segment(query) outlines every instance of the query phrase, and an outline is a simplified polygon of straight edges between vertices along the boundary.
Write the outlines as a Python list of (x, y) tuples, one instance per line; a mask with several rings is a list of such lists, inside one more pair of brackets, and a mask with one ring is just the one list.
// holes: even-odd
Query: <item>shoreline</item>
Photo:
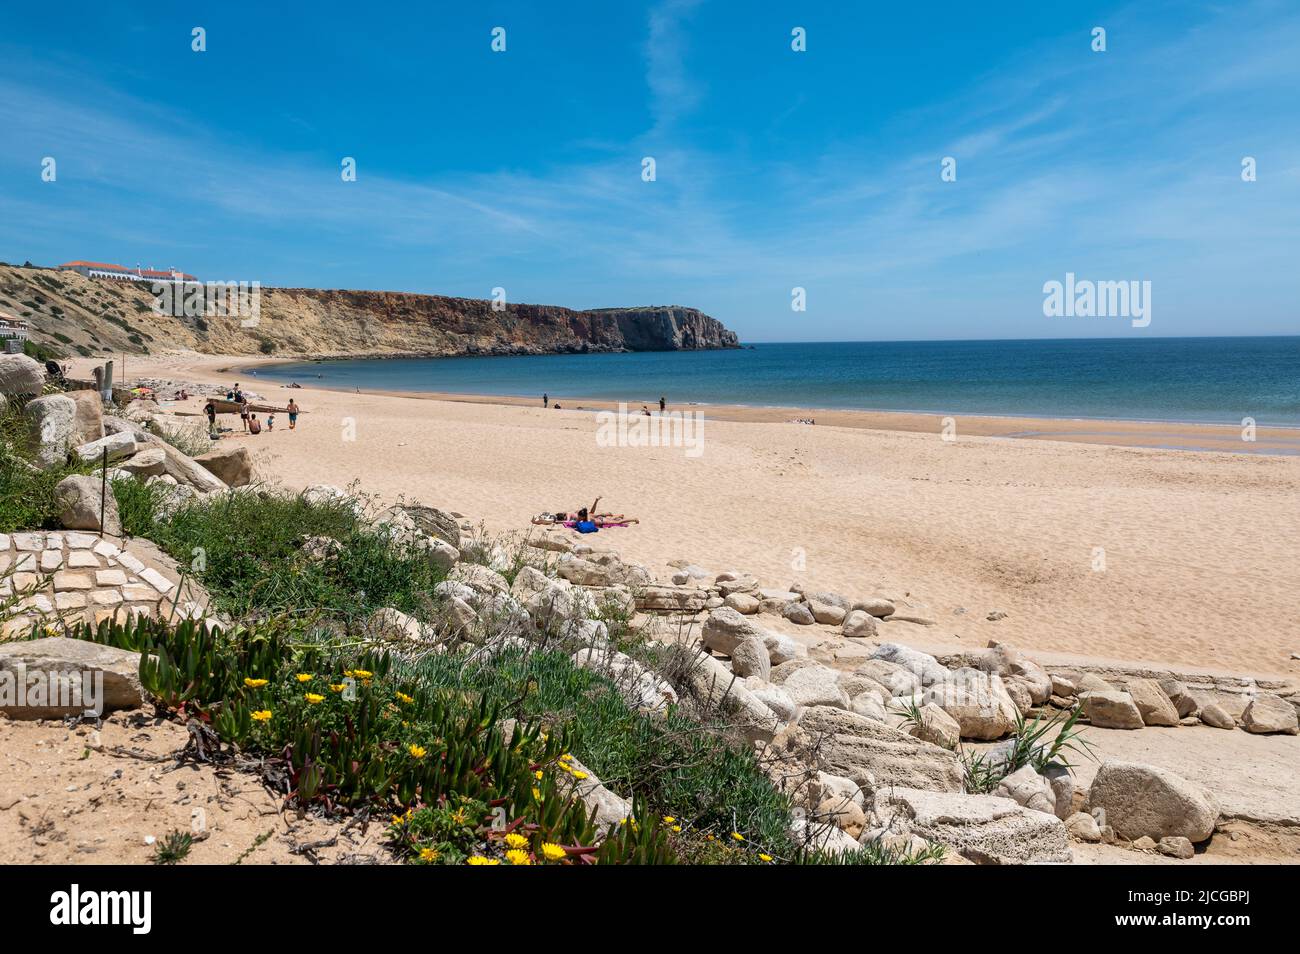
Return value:
[[(1243, 441), (1241, 424), (1228, 423), (1000, 414), (967, 414), (913, 411), (823, 408), (807, 406), (727, 404), (698, 402), (669, 406), (670, 411), (700, 412), (709, 420), (743, 423), (787, 423), (797, 418), (813, 419), (821, 426), (913, 433), (940, 433), (946, 418), (954, 419), (959, 435), (1025, 440), (1041, 440), (1199, 453), (1229, 453), (1250, 456), (1300, 456), (1300, 426), (1257, 424), (1255, 442)], [(541, 408), (540, 398), (516, 395), (389, 389), (359, 389), (313, 383), (301, 385), (304, 391), (373, 395), (465, 404)], [(584, 398), (552, 394), (552, 407), (559, 401), (564, 411), (616, 411), (621, 402), (634, 412), (639, 402), (613, 397)], [(223, 369), (226, 374), (248, 374), (259, 382), (258, 369), (288, 363), (280, 359), (253, 359)], [(281, 390), (289, 387), (284, 381), (264, 379)], [(654, 410), (657, 403), (645, 398), (639, 401)]]
[[(641, 519), (633, 528), (607, 530), (591, 541), (666, 578), (682, 560), (716, 573), (741, 567), (772, 586), (802, 585), (815, 590), (880, 594), (927, 621), (890, 623), (881, 637), (934, 650), (957, 651), (999, 641), (1038, 653), (1064, 653), (1297, 678), (1300, 648), (1291, 621), (1300, 618), (1300, 456), (1267, 453), (1271, 442), (1286, 450), (1286, 432), (1262, 428), (1253, 453), (1244, 453), (1236, 428), (958, 417), (956, 441), (940, 440), (940, 416), (699, 406), (707, 421), (698, 457), (683, 447), (603, 444), (593, 412), (606, 402), (565, 401), (563, 411), (543, 410), (538, 399), (328, 390), (313, 383), (291, 391), (305, 412), (296, 429), (244, 435), (231, 415), (225, 440), (249, 448), (259, 478), (295, 490), (316, 484), (357, 485), (386, 505), (404, 499), (470, 515), (493, 534), (525, 534), (534, 514), (592, 503)], [(223, 389), (237, 382), (276, 405), (288, 397), (282, 385), (247, 373), (273, 361), (175, 352), (129, 360), (126, 380), (149, 378)], [(198, 416), (203, 400), (173, 401), (159, 394), (164, 413)], [(790, 416), (814, 417), (816, 426), (786, 424)], [(94, 361), (76, 358), (74, 368), (84, 371)]]

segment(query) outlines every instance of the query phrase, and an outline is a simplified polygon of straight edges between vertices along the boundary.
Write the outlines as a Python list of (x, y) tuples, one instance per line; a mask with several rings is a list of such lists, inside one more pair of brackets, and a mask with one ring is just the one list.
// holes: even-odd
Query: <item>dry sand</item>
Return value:
[[(598, 447), (595, 402), (566, 401), (562, 412), (507, 399), (456, 399), (286, 388), (222, 368), (250, 366), (250, 360), (183, 354), (129, 359), (127, 374), (243, 385), (275, 404), (293, 394), (306, 412), (295, 433), (279, 415), (275, 432), (246, 438), (263, 475), (293, 487), (358, 480), (363, 491), (457, 510), (497, 531), (524, 530), (538, 511), (584, 506), (599, 494), (605, 507), (641, 518), (635, 528), (607, 530), (591, 541), (665, 574), (667, 561), (682, 557), (716, 572), (737, 567), (781, 587), (795, 580), (851, 595), (889, 594), (937, 622), (925, 631), (931, 644), (981, 646), (992, 638), (1035, 649), (1295, 677), (1300, 670), (1300, 544), (1300, 456), (1300, 433), (1283, 429), (1262, 430), (1257, 445), (1244, 445), (1236, 428), (960, 417), (955, 442), (940, 439), (940, 421), (928, 415), (709, 408), (702, 455), (690, 458), (681, 448)], [(795, 416), (817, 418), (816, 427), (784, 423)], [(169, 406), (198, 413), (200, 400)], [(1008, 615), (995, 623), (985, 617), (994, 610)], [(92, 361), (74, 365), (84, 376)]]

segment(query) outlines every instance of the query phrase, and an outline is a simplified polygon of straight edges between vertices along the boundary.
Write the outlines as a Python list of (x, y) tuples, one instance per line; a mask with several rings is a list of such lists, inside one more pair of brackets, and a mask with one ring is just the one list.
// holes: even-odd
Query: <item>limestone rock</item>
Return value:
[(100, 463), (103, 459), (106, 451), (109, 462), (122, 460), (135, 454), (140, 445), (129, 431), (110, 434), (96, 440), (75, 447), (76, 456), (82, 460), (91, 463)]
[(832, 604), (824, 603), (809, 599), (805, 604), (817, 623), (834, 626), (839, 625), (843, 622), (847, 614), (843, 607)]
[(734, 610), (743, 615), (752, 615), (758, 613), (760, 606), (760, 601), (750, 593), (734, 592), (724, 598), (723, 605)]
[(994, 793), (995, 795), (1008, 798), (1027, 808), (1055, 815), (1055, 795), (1048, 780), (1038, 774), (1032, 766), (1026, 765), (1005, 777), (998, 785)]
[(1160, 839), (1156, 848), (1164, 855), (1181, 859), (1191, 859), (1195, 853), (1193, 843), (1185, 837), (1171, 836)]
[(193, 459), (231, 488), (249, 485), (253, 478), (253, 469), (252, 458), (246, 446), (237, 444), (227, 444), (219, 442), (212, 450)]
[[(59, 510), (59, 518), (62, 526), (71, 529), (102, 531), (116, 536), (121, 533), (121, 526), (115, 497), (111, 488), (103, 489), (101, 481), (89, 476), (71, 475), (60, 481), (55, 489), (55, 503)], [(101, 497), (103, 502), (103, 509), (101, 513)]]
[(587, 647), (571, 656), (574, 665), (600, 673), (611, 680), (620, 696), (633, 709), (649, 711), (661, 710), (678, 702), (678, 696), (674, 688), (640, 663), (623, 653), (611, 648)]
[(1231, 730), (1236, 728), (1236, 721), (1223, 708), (1216, 703), (1208, 703), (1201, 706), (1199, 712), (1199, 719), (1205, 724), (1212, 727)]
[(908, 728), (909, 734), (948, 750), (955, 750), (960, 742), (960, 724), (940, 707), (932, 704), (926, 704), (919, 707), (920, 721)]
[(77, 406), (75, 414), (72, 441), (74, 447), (98, 440), (104, 436), (103, 417), (103, 402), (97, 391), (92, 390), (67, 391), (67, 396), (73, 400)]
[(138, 451), (128, 459), (121, 462), (118, 466), (122, 471), (141, 479), (161, 475), (165, 472), (165, 454), (161, 449), (154, 447), (148, 447)]
[(812, 625), (817, 621), (807, 603), (800, 602), (788, 602), (783, 609), (781, 614), (784, 618), (797, 625)]
[(1219, 816), (1218, 802), (1205, 788), (1164, 769), (1132, 762), (1106, 761), (1099, 768), (1089, 791), (1090, 808), (1105, 811), (1105, 822), (1122, 838), (1133, 841), (1145, 835), (1157, 840), (1167, 836), (1185, 837), (1195, 844), (1204, 841), (1212, 835)]
[(1125, 687), (1138, 710), (1145, 726), (1177, 726), (1180, 718), (1177, 710), (1170, 698), (1154, 680), (1141, 678), (1128, 679)]
[(923, 701), (940, 707), (959, 723), (962, 738), (991, 740), (1000, 738), (1013, 730), (1017, 722), (1018, 710), (1003, 685), (1001, 678), (973, 669), (965, 668), (952, 673), (952, 679), (930, 685), (922, 696)]
[(914, 695), (922, 689), (919, 677), (909, 670), (897, 664), (880, 659), (868, 659), (859, 665), (853, 672), (871, 677), (888, 689), (891, 697)]
[(1125, 729), (1141, 729), (1144, 725), (1141, 713), (1128, 692), (1113, 690), (1084, 690), (1080, 697), (1084, 705), (1084, 714), (1093, 725), (1104, 728)]
[(72, 444), (77, 406), (73, 400), (60, 393), (36, 398), (28, 402), (23, 412), (28, 424), (30, 442), (37, 466), (44, 470), (64, 463)]
[(636, 597), (636, 609), (648, 612), (670, 612), (692, 614), (702, 611), (708, 598), (708, 591), (694, 587), (681, 587), (661, 585), (648, 585), (638, 590)]
[(731, 653), (731, 662), (732, 670), (735, 674), (746, 677), (757, 677), (765, 681), (770, 678), (771, 662), (768, 650), (762, 638), (751, 634), (736, 644)]
[(703, 653), (693, 653), (682, 662), (674, 676), (676, 690), (683, 696), (693, 700), (706, 711), (720, 710), (751, 739), (770, 740), (781, 721), (769, 707), (754, 696), (739, 679), (717, 660)]
[(847, 709), (850, 701), (840, 686), (837, 671), (820, 665), (812, 665), (798, 670), (790, 675), (783, 684), (784, 689), (799, 706), (831, 706), (842, 709)]
[(797, 727), (814, 742), (812, 749), (818, 755), (818, 768), (848, 778), (868, 792), (878, 786), (903, 786), (953, 792), (962, 791), (964, 774), (956, 754), (873, 720), (841, 709), (826, 707), (804, 709)]
[(41, 364), (25, 354), (0, 354), (0, 395), (21, 397), (40, 394), (46, 381), (46, 373)]
[(1009, 798), (896, 788), (877, 794), (877, 813), (890, 831), (909, 833), (947, 846), (977, 863), (1005, 864), (1068, 863), (1073, 860), (1065, 825), (1054, 815), (1025, 808)]
[[(0, 713), (14, 719), (44, 719), (78, 715), (97, 706), (101, 713), (122, 709), (135, 709), (143, 705), (143, 693), (138, 675), (141, 654), (87, 641), (63, 637), (41, 639), (0, 644), (0, 669), (11, 674), (9, 678), (15, 681), (24, 673), (29, 684), (36, 680), (49, 689), (52, 678), (56, 696), (48, 693), (44, 699), (34, 696), (30, 684), (22, 701), (37, 704), (4, 707)], [(95, 698), (99, 693), (95, 683), (101, 678), (102, 673), (102, 696)], [(82, 673), (91, 674), (83, 682)]]
[(937, 682), (946, 681), (950, 675), (949, 670), (943, 666), (931, 655), (894, 643), (882, 643), (872, 654), (872, 658), (894, 663), (910, 671), (919, 678), (923, 686), (929, 686)]
[(1249, 732), (1259, 734), (1300, 734), (1296, 708), (1289, 702), (1273, 694), (1261, 692), (1253, 697), (1242, 713), (1242, 726)]
[(842, 635), (849, 638), (864, 638), (868, 639), (875, 638), (877, 631), (876, 621), (874, 617), (862, 609), (854, 609), (845, 616), (841, 631)]
[(850, 607), (850, 611), (862, 611), (875, 618), (884, 618), (894, 615), (896, 611), (895, 604), (889, 600), (878, 597), (872, 597), (854, 601)]
[(744, 616), (734, 608), (724, 606), (712, 611), (705, 621), (701, 632), (703, 643), (705, 647), (726, 656), (732, 655), (736, 647), (747, 638), (757, 638), (761, 640), (767, 635), (766, 631)]
[(1091, 691), (1118, 691), (1116, 686), (1109, 683), (1092, 673), (1084, 673), (1076, 683), (1078, 695)]
[(1077, 812), (1072, 814), (1065, 819), (1065, 825), (1070, 835), (1084, 842), (1095, 843), (1102, 841), (1102, 832), (1095, 818), (1090, 814), (1083, 812)]

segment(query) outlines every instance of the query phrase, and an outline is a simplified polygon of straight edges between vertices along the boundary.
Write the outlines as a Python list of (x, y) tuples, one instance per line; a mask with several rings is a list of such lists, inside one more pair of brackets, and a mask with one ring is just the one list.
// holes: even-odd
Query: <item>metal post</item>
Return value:
[(99, 535), (101, 539), (103, 538), (106, 519), (105, 509), (106, 505), (107, 483), (108, 457), (108, 446), (103, 447), (102, 465), (101, 488), (101, 506), (99, 514), (100, 520), (100, 528)]

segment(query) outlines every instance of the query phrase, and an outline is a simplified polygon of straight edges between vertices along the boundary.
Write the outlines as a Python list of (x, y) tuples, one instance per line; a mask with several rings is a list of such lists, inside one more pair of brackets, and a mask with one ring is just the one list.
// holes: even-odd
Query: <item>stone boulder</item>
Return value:
[(80, 445), (75, 448), (76, 455), (80, 460), (94, 464), (102, 461), (106, 451), (109, 462), (124, 460), (135, 454), (139, 447), (134, 435), (129, 432), (118, 432)]
[(842, 624), (847, 614), (845, 609), (841, 606), (808, 599), (805, 604), (816, 622), (824, 625), (837, 626)]
[(850, 607), (850, 611), (863, 611), (873, 617), (882, 619), (894, 615), (896, 611), (896, 606), (892, 601), (878, 596), (854, 601)]
[[(101, 480), (89, 476), (71, 475), (61, 480), (55, 488), (54, 498), (62, 527), (70, 529), (102, 531), (112, 535), (119, 535), (122, 530), (115, 497), (111, 487), (104, 489)], [(101, 513), (101, 499), (104, 507)]]
[(894, 643), (882, 643), (872, 654), (871, 658), (893, 663), (910, 671), (920, 679), (922, 686), (929, 686), (935, 683), (947, 681), (950, 677), (950, 671), (929, 654)]
[(1173, 702), (1161, 687), (1154, 680), (1143, 678), (1134, 678), (1127, 680), (1125, 687), (1137, 708), (1145, 725), (1170, 727), (1178, 725), (1180, 716)]
[(1073, 858), (1065, 825), (1055, 815), (1023, 807), (1011, 799), (992, 795), (978, 795), (897, 788), (878, 793), (876, 810), (886, 832), (907, 833), (944, 845), (973, 862), (989, 864), (1070, 863)]
[(907, 727), (909, 734), (948, 750), (955, 750), (960, 742), (960, 724), (941, 708), (932, 704), (926, 704), (919, 707), (920, 721)]
[(1028, 764), (1001, 779), (993, 794), (1011, 799), (1020, 805), (1037, 811), (1055, 814), (1056, 802), (1055, 795), (1050, 782)]
[(682, 659), (673, 676), (675, 689), (682, 697), (691, 699), (707, 714), (721, 712), (751, 740), (770, 741), (782, 721), (770, 708), (751, 693), (740, 679), (733, 674), (718, 660), (704, 653), (691, 653)]
[(922, 686), (919, 677), (914, 673), (895, 663), (891, 663), (881, 659), (869, 659), (858, 665), (854, 672), (872, 678), (888, 690), (890, 697), (912, 696), (921, 691)]
[(1140, 711), (1129, 693), (1113, 690), (1086, 690), (1079, 696), (1084, 706), (1084, 715), (1092, 725), (1103, 728), (1126, 729), (1139, 729), (1145, 726)]
[(922, 701), (940, 707), (959, 724), (962, 737), (981, 740), (999, 739), (1015, 729), (1019, 712), (1014, 702), (1006, 690), (1000, 677), (965, 667), (952, 673), (949, 680), (933, 683), (923, 692)]
[(35, 463), (43, 470), (58, 466), (64, 463), (72, 445), (77, 407), (73, 400), (62, 394), (56, 394), (36, 398), (28, 402), (23, 412), (28, 425), (30, 445), (34, 453)]
[(656, 584), (644, 586), (636, 592), (636, 608), (645, 612), (694, 614), (700, 612), (704, 607), (709, 595), (708, 591), (695, 587), (682, 587)]
[(758, 613), (761, 605), (759, 600), (751, 594), (742, 592), (734, 592), (724, 598), (723, 605), (743, 615), (752, 615)]
[(154, 447), (148, 447), (138, 451), (128, 459), (119, 463), (118, 468), (128, 474), (141, 479), (162, 475), (165, 471), (166, 456), (161, 449)]
[(25, 354), (0, 354), (0, 395), (21, 397), (41, 394), (46, 380), (46, 372), (41, 364)]
[(97, 440), (105, 436), (103, 422), (103, 402), (97, 391), (92, 390), (67, 391), (67, 396), (77, 404), (72, 439), (73, 446), (78, 446)]
[(762, 638), (754, 635), (745, 638), (732, 649), (731, 662), (732, 671), (739, 676), (759, 678), (766, 682), (770, 679), (771, 669), (771, 661), (767, 647)]
[(797, 625), (813, 625), (816, 621), (813, 613), (808, 604), (801, 602), (787, 602), (780, 613), (785, 619)]
[(620, 696), (630, 708), (643, 711), (657, 711), (678, 703), (678, 697), (674, 688), (640, 663), (623, 653), (611, 648), (587, 647), (573, 654), (571, 658), (575, 665), (598, 673), (611, 680)]
[(844, 618), (840, 634), (848, 638), (858, 638), (873, 639), (877, 634), (876, 618), (862, 609), (853, 609)]
[(820, 665), (814, 665), (800, 668), (784, 680), (783, 687), (798, 706), (829, 706), (842, 709), (848, 709), (850, 701), (839, 684), (839, 671)]
[[(166, 459), (164, 464), (165, 472), (176, 480), (179, 484), (186, 485), (200, 493), (220, 493), (228, 489), (225, 483), (204, 467), (167, 442), (159, 439), (152, 439), (148, 445), (163, 450)], [(308, 488), (302, 492), (304, 499), (316, 502), (347, 499), (347, 495), (336, 488), (330, 488), (337, 496), (328, 493), (323, 485)]]
[[(139, 679), (140, 654), (88, 641), (62, 637), (0, 644), (0, 671), (8, 673), (13, 685), (27, 685), (25, 697), (5, 701), (30, 703), (26, 705), (3, 705), (0, 715), (22, 720), (64, 718), (96, 709), (100, 714), (114, 710), (139, 708), (143, 703), (143, 692)], [(34, 695), (32, 686), (35, 682), (50, 690), (42, 697)]]
[(768, 635), (766, 631), (731, 607), (724, 606), (713, 610), (703, 624), (701, 634), (704, 646), (709, 649), (726, 656), (731, 656), (736, 647), (746, 639), (755, 638), (762, 640)]
[(964, 772), (956, 754), (869, 718), (837, 708), (816, 707), (803, 710), (797, 727), (806, 738), (809, 750), (816, 754), (818, 769), (848, 778), (867, 792), (875, 791), (878, 786), (902, 786), (958, 793), (963, 789)]
[(1203, 787), (1164, 769), (1132, 762), (1106, 761), (1099, 768), (1089, 791), (1089, 808), (1104, 811), (1104, 825), (1109, 825), (1122, 838), (1132, 841), (1145, 836), (1157, 841), (1168, 836), (1185, 837), (1193, 843), (1205, 841), (1212, 835), (1219, 818), (1219, 806), (1213, 795)]
[(1199, 708), (1198, 718), (1206, 725), (1215, 728), (1231, 730), (1236, 728), (1236, 722), (1229, 713), (1216, 703), (1206, 703)]
[(1259, 734), (1284, 734), (1295, 735), (1300, 733), (1296, 709), (1291, 703), (1271, 693), (1259, 693), (1251, 699), (1242, 714), (1242, 726), (1249, 732)]
[(253, 481), (253, 464), (251, 455), (246, 446), (237, 444), (226, 444), (219, 442), (212, 450), (193, 459), (196, 462), (230, 487), (246, 486)]

